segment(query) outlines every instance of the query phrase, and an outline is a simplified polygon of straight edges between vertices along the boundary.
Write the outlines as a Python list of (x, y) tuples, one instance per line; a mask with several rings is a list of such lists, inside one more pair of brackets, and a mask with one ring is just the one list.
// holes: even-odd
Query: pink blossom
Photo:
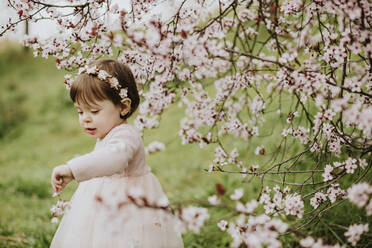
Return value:
[(323, 177), (325, 182), (333, 179), (333, 177), (331, 173), (333, 172), (333, 167), (331, 165), (327, 164), (324, 170), (324, 173), (322, 175)]
[(358, 167), (357, 164), (357, 160), (353, 158), (349, 158), (345, 161), (345, 165), (346, 173), (352, 174), (353, 172), (354, 174), (354, 170)]
[(314, 197), (310, 199), (310, 204), (314, 207), (312, 208), (317, 209), (318, 206), (327, 199), (325, 194), (321, 192), (316, 192)]
[(182, 215), (181, 215), (183, 222), (183, 227), (184, 227), (183, 231), (185, 231), (189, 229), (195, 233), (199, 233), (201, 228), (204, 224), (205, 220), (209, 218), (209, 215), (207, 210), (208, 209), (191, 206), (182, 210)]
[(219, 205), (221, 202), (220, 198), (216, 195), (211, 195), (213, 196), (208, 197), (208, 202), (213, 205)]
[(247, 214), (253, 213), (253, 211), (257, 208), (258, 204), (259, 203), (255, 200), (250, 200), (252, 201), (248, 202), (244, 205), (243, 203), (239, 202), (237, 202), (236, 210), (239, 212)]
[[(117, 89), (119, 88), (119, 83), (117, 79), (118, 78), (112, 77), (108, 79), (108, 81), (111, 87)], [(127, 88), (121, 88), (119, 94), (122, 99), (126, 97), (127, 97)]]
[[(126, 88), (122, 88), (121, 90), (120, 88), (120, 93), (119, 94), (122, 99), (126, 98), (127, 96), (127, 89)], [(115, 83), (111, 82), (112, 85), (117, 85), (115, 81)], [(110, 78), (112, 79), (117, 80), (116, 78)]]
[(223, 231), (225, 231), (228, 226), (228, 222), (224, 220), (220, 220), (220, 222), (218, 222), (217, 226)]
[(71, 208), (70, 203), (62, 200), (58, 200), (56, 204), (52, 206), (50, 210), (52, 217), (51, 222), (53, 223), (57, 223), (59, 222), (59, 218), (58, 217), (62, 216)]
[(304, 203), (303, 202), (301, 198), (301, 196), (296, 193), (294, 193), (286, 196), (284, 200), (284, 209), (287, 215), (294, 215), (298, 217), (298, 218), (302, 218), (303, 214)]
[(256, 96), (251, 103), (250, 107), (252, 112), (256, 115), (261, 113), (263, 112), (265, 108), (265, 104), (262, 98), (258, 96)]
[(145, 151), (147, 154), (151, 154), (158, 151), (162, 151), (166, 148), (165, 147), (164, 143), (158, 141), (155, 141), (151, 142), (146, 148), (145, 146)]
[(240, 215), (235, 222), (230, 222), (228, 226), (227, 232), (229, 233), (233, 240), (231, 247), (239, 247), (243, 244), (247, 246), (260, 247), (280, 247), (281, 245), (280, 241), (278, 240), (279, 234), (284, 232), (288, 229), (288, 225), (277, 219), (272, 219), (266, 215), (252, 216), (249, 217), (248, 222), (245, 218), (244, 215)]
[(347, 241), (353, 245), (354, 247), (358, 241), (359, 241), (360, 237), (363, 233), (364, 232), (368, 232), (369, 228), (368, 224), (356, 224), (349, 226), (349, 227), (347, 232), (345, 232), (345, 236), (348, 237)]
[(285, 16), (287, 16), (291, 14), (291, 13), (295, 13), (299, 11), (301, 6), (302, 6), (302, 1), (298, 0), (292, 1), (287, 0), (289, 1), (284, 1), (280, 8), (284, 13)]
[(234, 192), (230, 197), (232, 200), (238, 200), (242, 197), (244, 192), (242, 188), (237, 188), (239, 189), (235, 189)]
[(256, 155), (260, 155), (260, 154), (264, 155), (265, 151), (265, 150), (263, 145), (256, 147), (255, 153)]
[(153, 116), (149, 117), (142, 115), (138, 115), (135, 120), (134, 123), (135, 126), (140, 130), (144, 129), (145, 128), (150, 129), (155, 128), (159, 126), (158, 116)]
[(342, 246), (337, 243), (335, 245), (331, 245), (323, 244), (323, 240), (320, 238), (315, 241), (313, 237), (309, 236), (304, 239), (300, 240), (300, 245), (305, 248), (344, 248), (347, 246)]
[(338, 183), (334, 183), (336, 184), (331, 184), (331, 185), (327, 190), (327, 196), (332, 204), (334, 202), (338, 199), (336, 198), (343, 198), (346, 194), (346, 192), (340, 188)]
[(365, 206), (372, 195), (372, 186), (365, 182), (361, 182), (363, 183), (358, 183), (351, 186), (347, 191), (347, 196), (350, 201), (351, 202), (355, 204), (359, 207), (361, 207)]
[(315, 242), (315, 240), (310, 236), (306, 237), (306, 238), (301, 240), (300, 243), (301, 246), (306, 248), (311, 247), (312, 247)]

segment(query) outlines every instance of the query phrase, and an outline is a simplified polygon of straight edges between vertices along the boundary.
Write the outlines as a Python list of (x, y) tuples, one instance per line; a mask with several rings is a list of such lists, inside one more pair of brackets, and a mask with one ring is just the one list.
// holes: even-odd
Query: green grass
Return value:
[[(0, 50), (0, 226), (0, 247), (48, 247), (57, 225), (50, 223), (49, 209), (57, 200), (51, 197), (50, 175), (54, 166), (65, 163), (76, 154), (83, 154), (93, 149), (95, 141), (83, 133), (78, 124), (77, 116), (63, 83), (64, 72), (56, 69), (53, 59), (33, 58), (30, 52), (25, 52), (20, 48), (12, 46), (12, 48)], [(244, 180), (237, 174), (208, 173), (204, 171), (213, 159), (215, 144), (200, 150), (197, 144), (182, 146), (178, 131), (183, 113), (178, 106), (172, 106), (163, 113), (160, 127), (155, 130), (146, 130), (144, 134), (145, 145), (156, 139), (166, 144), (166, 150), (147, 157), (147, 162), (161, 183), (170, 201), (174, 203), (204, 199), (208, 196), (216, 193), (215, 184), (220, 182), (228, 190), (225, 199), (229, 203), (228, 196), (236, 187), (243, 187), (245, 191), (244, 199), (248, 200), (256, 198), (260, 190), (260, 179), (248, 177)], [(265, 157), (253, 155), (256, 146), (264, 144), (268, 152), (278, 145), (280, 135), (268, 135), (277, 132), (285, 125), (285, 121), (279, 120), (274, 112), (267, 115), (267, 121), (260, 130), (260, 137), (255, 137), (246, 142), (230, 136), (222, 139), (228, 151), (237, 146), (241, 155), (240, 157), (247, 165), (260, 164), (264, 169)], [(231, 239), (216, 227), (217, 219), (230, 215), (226, 209), (210, 209), (210, 218), (199, 235), (187, 232), (184, 236), (185, 247), (229, 247)], [(366, 220), (365, 213), (345, 202), (339, 206), (332, 212), (322, 217), (324, 221), (319, 223), (313, 230), (306, 230), (311, 234), (325, 236), (331, 243), (337, 241), (325, 223), (329, 220), (341, 225), (356, 222), (361, 219)], [(282, 237), (284, 247), (295, 247), (298, 237), (292, 234)], [(288, 140), (285, 156), (289, 157), (300, 149), (298, 143)], [(61, 198), (68, 200), (78, 185), (72, 182), (63, 193)], [(301, 168), (311, 168), (315, 162), (306, 156), (300, 163)], [(283, 99), (283, 112), (294, 110), (290, 99)], [(354, 209), (344, 218), (337, 217), (348, 209)], [(344, 231), (333, 227), (341, 239)], [(293, 181), (301, 181), (301, 176), (293, 179)], [(268, 182), (267, 185), (275, 185)]]

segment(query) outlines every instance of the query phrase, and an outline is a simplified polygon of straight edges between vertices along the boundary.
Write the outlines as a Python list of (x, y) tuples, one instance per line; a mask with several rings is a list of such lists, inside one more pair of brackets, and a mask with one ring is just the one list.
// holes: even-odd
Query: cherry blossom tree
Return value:
[[(18, 19), (11, 19), (0, 27), (0, 35), (11, 32), (23, 21), (33, 22), (48, 19), (58, 25), (61, 33), (44, 41), (30, 35), (24, 38), (24, 45), (33, 48), (34, 56), (55, 57), (57, 68), (68, 70), (65, 83), (67, 87), (72, 81), (74, 72), (91, 61), (104, 56), (113, 57), (130, 66), (138, 83), (142, 100), (135, 123), (139, 130), (157, 128), (163, 111), (174, 104), (185, 110), (179, 132), (183, 144), (197, 143), (201, 148), (208, 146), (216, 147), (214, 160), (205, 162), (208, 173), (223, 173), (240, 174), (243, 180), (242, 188), (232, 189), (233, 193), (228, 197), (223, 185), (216, 185), (216, 194), (209, 197), (202, 207), (184, 206), (173, 211), (181, 221), (180, 228), (198, 233), (209, 216), (208, 208), (228, 209), (233, 213), (232, 218), (217, 220), (218, 227), (232, 239), (231, 247), (279, 247), (283, 245), (279, 237), (289, 232), (298, 233), (298, 243), (303, 247), (341, 247), (340, 242), (354, 246), (369, 230), (368, 222), (372, 213), (371, 157), (372, 149), (372, 3), (367, 0), (228, 0), (209, 1), (205, 0), (184, 0), (170, 4), (171, 18), (165, 18), (160, 14), (152, 14), (151, 10), (165, 2), (153, 0), (132, 0), (130, 9), (123, 9), (107, 0), (56, 1), (38, 0), (8, 0), (8, 4), (18, 13)], [(347, 201), (351, 204), (366, 210), (360, 223), (350, 223), (340, 240), (326, 241), (319, 237), (310, 237), (306, 231), (326, 212)], [(249, 164), (245, 151), (236, 146), (232, 147), (229, 137), (241, 143), (262, 139), (262, 143), (252, 149), (262, 163)], [(259, 194), (245, 201), (243, 184), (254, 178), (260, 186)], [(143, 207), (157, 207), (161, 211), (170, 211), (166, 203), (138, 203), (134, 197), (128, 199)], [(147, 149), (148, 154), (165, 148), (164, 144), (154, 141)], [(266, 136), (271, 136), (275, 144), (264, 143)]]

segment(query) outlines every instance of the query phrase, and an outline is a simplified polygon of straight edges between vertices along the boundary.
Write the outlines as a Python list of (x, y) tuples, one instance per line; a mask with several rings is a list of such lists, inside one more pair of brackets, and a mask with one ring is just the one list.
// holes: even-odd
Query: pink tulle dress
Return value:
[(71, 169), (74, 176), (79, 185), (70, 202), (70, 207), (64, 215), (51, 243), (51, 248), (114, 248), (118, 247), (139, 248), (152, 248), (163, 247), (176, 248), (184, 246), (181, 235), (177, 230), (177, 222), (173, 216), (160, 209), (139, 207), (128, 200), (128, 194), (136, 199), (143, 197), (151, 204), (155, 203), (158, 205), (167, 201), (166, 197), (159, 182), (145, 162), (145, 152), (140, 133), (131, 124), (122, 124), (115, 127), (102, 139), (98, 139), (95, 148), (92, 152), (70, 160), (67, 164)]

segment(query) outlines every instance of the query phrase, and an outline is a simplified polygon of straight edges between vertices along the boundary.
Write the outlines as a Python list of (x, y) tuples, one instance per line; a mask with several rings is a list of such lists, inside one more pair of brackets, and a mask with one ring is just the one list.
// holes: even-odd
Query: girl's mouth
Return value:
[(94, 134), (96, 130), (96, 128), (85, 128), (85, 131), (90, 134)]

